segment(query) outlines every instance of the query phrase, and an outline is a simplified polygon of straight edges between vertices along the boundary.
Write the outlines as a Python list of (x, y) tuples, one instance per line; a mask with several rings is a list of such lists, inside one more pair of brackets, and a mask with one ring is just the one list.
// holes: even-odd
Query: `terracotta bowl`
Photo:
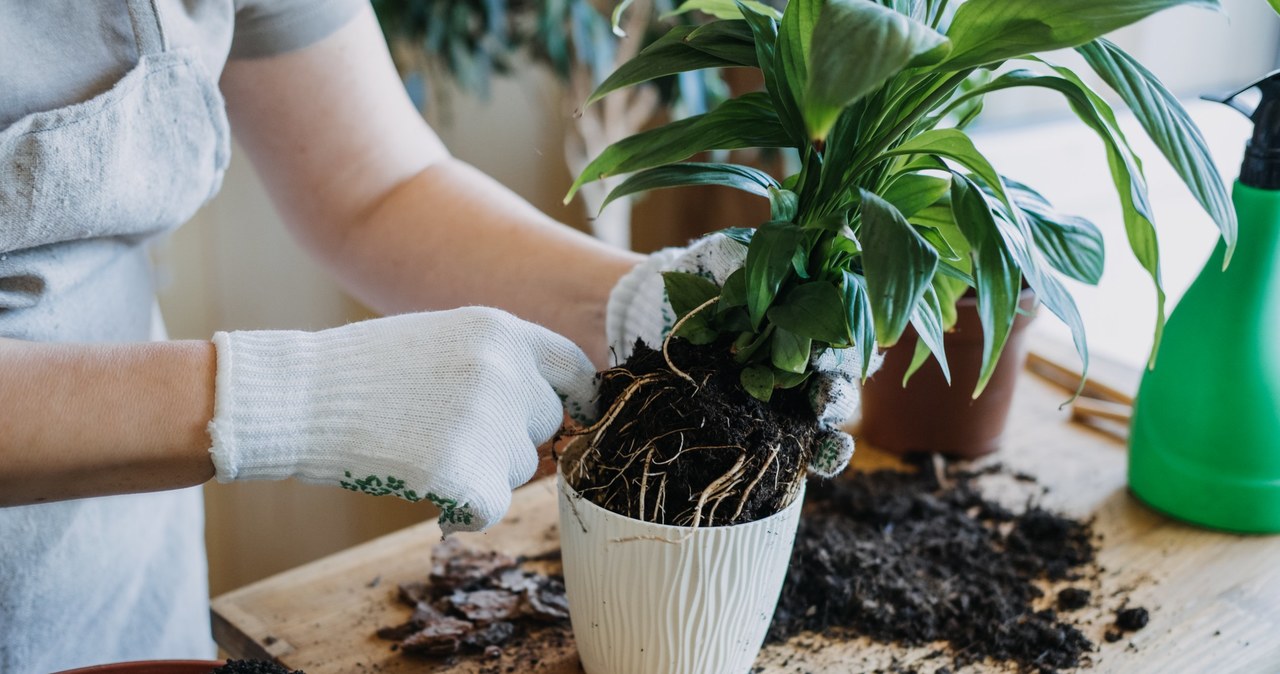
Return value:
[(224, 665), (225, 661), (189, 660), (152, 660), (99, 665), (65, 671), (56, 674), (209, 674), (214, 669)]

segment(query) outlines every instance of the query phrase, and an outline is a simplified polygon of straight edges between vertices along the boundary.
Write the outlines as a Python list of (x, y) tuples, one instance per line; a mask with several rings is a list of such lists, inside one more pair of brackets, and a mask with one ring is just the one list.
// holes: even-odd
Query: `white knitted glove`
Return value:
[(587, 405), (592, 399), (595, 368), (579, 348), (564, 337), (495, 309), (475, 307), (388, 317), (319, 332), (269, 331), (217, 333), (213, 340), (217, 354), (215, 414), (209, 428), (213, 443), (211, 453), (219, 481), (296, 478), (374, 495), (394, 495), (412, 501), (427, 500), (441, 508), (440, 525), (445, 532), (483, 529), (498, 521), (508, 509), (512, 490), (532, 478), (538, 462), (536, 448), (560, 429), (564, 405)]
[[(745, 263), (748, 246), (717, 232), (698, 240), (686, 248), (668, 248), (652, 254), (620, 279), (611, 292), (606, 315), (606, 333), (611, 346), (620, 361), (628, 357), (637, 338), (656, 349), (673, 327), (676, 317), (667, 299), (661, 273), (667, 271), (696, 273), (722, 284), (729, 275)], [(861, 357), (854, 349), (828, 350), (813, 363), (817, 374), (810, 382), (808, 392), (820, 426), (819, 448), (809, 466), (813, 472), (828, 477), (840, 472), (848, 463), (854, 451), (853, 439), (838, 427), (849, 421), (857, 410), (860, 400)], [(877, 353), (868, 371), (873, 374), (879, 367), (883, 357)]]

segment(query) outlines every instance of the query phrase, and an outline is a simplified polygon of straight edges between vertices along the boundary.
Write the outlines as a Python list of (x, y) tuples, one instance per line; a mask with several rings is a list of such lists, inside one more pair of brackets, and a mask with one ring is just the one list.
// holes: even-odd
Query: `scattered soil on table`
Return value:
[[(398, 588), (398, 600), (414, 609), (411, 617), (403, 624), (378, 629), (377, 636), (395, 642), (392, 648), (411, 656), (428, 656), (454, 662), (461, 656), (492, 660), (501, 659), (508, 648), (530, 650), (534, 662), (547, 646), (563, 645), (569, 637), (567, 600), (562, 578), (557, 575), (547, 575), (524, 568), (529, 561), (550, 561), (544, 558), (520, 559), (502, 553), (469, 549), (456, 538), (448, 538), (433, 550), (432, 570), (427, 581), (400, 584)], [(508, 671), (496, 664), (486, 671)]]
[(767, 405), (746, 393), (739, 381), (740, 366), (734, 363), (726, 344), (695, 346), (682, 339), (672, 339), (667, 350), (671, 360), (688, 378), (673, 372), (663, 354), (639, 342), (627, 362), (600, 374), (601, 422), (592, 428), (593, 441), (580, 458), (566, 464), (566, 474), (577, 491), (597, 505), (630, 517), (661, 524), (711, 526), (745, 523), (773, 515), (789, 504), (806, 472), (816, 431), (816, 418), (803, 393), (804, 386), (776, 391)]
[(1123, 609), (1117, 613), (1116, 626), (1120, 629), (1126, 631), (1135, 631), (1140, 630), (1147, 625), (1149, 618), (1146, 608), (1136, 607)]
[[(916, 472), (878, 471), (811, 483), (788, 575), (770, 633), (771, 640), (783, 640), (810, 629), (835, 637), (860, 635), (914, 647), (936, 641), (948, 641), (950, 659), (930, 671), (946, 671), (989, 658), (1009, 663), (1022, 671), (1052, 672), (1088, 663), (1082, 657), (1095, 647), (1080, 630), (1052, 608), (1035, 609), (1046, 581), (1074, 581), (1097, 576), (1091, 525), (1031, 505), (1016, 513), (984, 497), (975, 482), (980, 475), (1002, 470), (997, 466), (974, 472), (934, 462), (930, 457), (912, 457)], [(1056, 598), (1061, 609), (1072, 610), (1088, 605), (1090, 592), (1071, 587)]]
[(210, 674), (305, 674), (300, 670), (290, 670), (274, 662), (262, 660), (237, 660), (233, 659), (214, 669)]

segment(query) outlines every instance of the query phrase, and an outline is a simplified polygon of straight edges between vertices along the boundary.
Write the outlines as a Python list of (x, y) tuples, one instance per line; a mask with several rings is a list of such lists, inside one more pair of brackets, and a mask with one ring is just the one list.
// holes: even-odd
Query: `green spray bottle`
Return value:
[[(1134, 408), (1130, 437), (1129, 484), (1134, 494), (1154, 508), (1179, 519), (1212, 528), (1251, 533), (1280, 533), (1280, 70), (1220, 101), (1250, 116), (1255, 126), (1232, 197), (1239, 224), (1237, 246), (1225, 270), (1226, 244), (1220, 240), (1210, 260), (1172, 312), (1153, 368), (1145, 373)], [(1252, 111), (1235, 97), (1256, 86), (1263, 95)]]

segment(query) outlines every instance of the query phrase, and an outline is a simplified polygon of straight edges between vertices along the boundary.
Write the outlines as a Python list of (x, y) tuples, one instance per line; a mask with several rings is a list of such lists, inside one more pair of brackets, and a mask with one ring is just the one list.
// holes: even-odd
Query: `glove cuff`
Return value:
[(347, 433), (350, 415), (359, 409), (359, 382), (334, 382), (333, 362), (345, 362), (367, 352), (370, 345), (349, 330), (336, 330), (325, 334), (289, 331), (218, 332), (213, 338), (217, 358), (214, 416), (208, 427), (212, 442), (210, 452), (219, 481), (301, 477), (315, 482), (338, 483), (342, 468), (324, 461), (325, 449)]
[[(651, 330), (636, 330), (634, 317), (664, 316), (664, 323), (669, 311), (666, 307), (665, 288), (661, 282), (656, 284), (657, 292), (653, 292), (653, 277), (669, 267), (685, 249), (676, 247), (664, 249), (651, 254), (635, 266), (616, 283), (609, 296), (606, 313), (606, 336), (617, 360), (622, 363), (630, 354), (634, 345), (634, 338), (629, 344), (623, 341), (629, 333), (645, 340), (647, 344), (652, 338)], [(648, 344), (656, 348), (658, 344)]]

